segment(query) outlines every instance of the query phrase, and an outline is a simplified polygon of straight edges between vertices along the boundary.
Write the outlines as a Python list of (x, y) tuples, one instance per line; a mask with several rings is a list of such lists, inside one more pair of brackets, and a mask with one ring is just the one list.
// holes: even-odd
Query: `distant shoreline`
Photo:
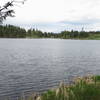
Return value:
[(83, 30), (81, 31), (75, 31), (73, 30), (69, 31), (65, 30), (57, 33), (51, 32), (42, 32), (41, 30), (35, 29), (30, 29), (26, 30), (23, 28), (18, 27), (16, 26), (10, 25), (2, 26), (1, 24), (0, 29), (0, 38), (24, 38), (35, 39), (42, 38), (49, 39), (47, 38), (56, 39), (64, 39), (79, 40), (100, 40), (100, 31), (91, 31), (87, 32)]
[(51, 39), (54, 40), (52, 39), (57, 40), (55, 39), (64, 40), (100, 40), (100, 39), (69, 39), (57, 38), (0, 38), (1, 39), (29, 39), (27, 40), (36, 39)]

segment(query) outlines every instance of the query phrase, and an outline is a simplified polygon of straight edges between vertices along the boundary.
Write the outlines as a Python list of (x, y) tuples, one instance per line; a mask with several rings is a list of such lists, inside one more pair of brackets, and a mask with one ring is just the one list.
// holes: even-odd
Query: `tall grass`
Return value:
[(70, 85), (66, 85), (62, 83), (60, 85), (57, 89), (50, 90), (44, 93), (40, 96), (38, 96), (34, 99), (30, 97), (31, 98), (27, 100), (100, 100), (100, 76), (87, 76), (89, 77), (77, 78), (75, 80), (75, 84)]

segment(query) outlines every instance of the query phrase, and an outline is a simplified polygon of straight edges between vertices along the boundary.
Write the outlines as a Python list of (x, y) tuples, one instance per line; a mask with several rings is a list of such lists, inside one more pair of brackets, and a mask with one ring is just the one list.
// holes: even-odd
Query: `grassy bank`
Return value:
[(32, 96), (27, 99), (30, 100), (100, 100), (100, 76), (87, 76), (89, 77), (85, 77), (81, 78), (81, 77), (75, 79), (73, 84), (67, 85), (66, 85), (62, 83), (61, 83), (59, 87), (55, 89), (52, 89), (42, 94), (40, 95), (42, 96)]

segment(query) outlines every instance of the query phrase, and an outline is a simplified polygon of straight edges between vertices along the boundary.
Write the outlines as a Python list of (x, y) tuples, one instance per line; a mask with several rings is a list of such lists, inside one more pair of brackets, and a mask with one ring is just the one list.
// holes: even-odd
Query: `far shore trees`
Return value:
[(83, 28), (81, 32), (72, 30), (73, 31), (65, 31), (67, 30), (60, 32), (56, 33), (50, 32), (43, 32), (37, 29), (36, 30), (34, 29), (29, 29), (27, 32), (24, 28), (16, 27), (18, 26), (7, 25), (3, 26), (2, 24), (4, 20), (6, 20), (7, 17), (13, 17), (15, 16), (15, 12), (13, 8), (16, 4), (16, 3), (20, 4), (18, 3), (25, 4), (23, 3), (27, 0), (8, 0), (8, 2), (3, 5), (0, 5), (0, 38), (54, 38), (69, 39), (99, 39), (100, 41), (100, 31), (93, 31), (87, 32), (83, 31)]
[(99, 39), (100, 41), (100, 31), (92, 31), (88, 32), (84, 31), (77, 31), (71, 30), (73, 31), (65, 31), (67, 30), (60, 32), (56, 33), (52, 32), (44, 32), (40, 30), (36, 29), (32, 28), (34, 29), (28, 29), (27, 31), (23, 28), (21, 28), (17, 26), (9, 25), (7, 25), (3, 26), (5, 25), (0, 25), (0, 38), (53, 38), (68, 39)]

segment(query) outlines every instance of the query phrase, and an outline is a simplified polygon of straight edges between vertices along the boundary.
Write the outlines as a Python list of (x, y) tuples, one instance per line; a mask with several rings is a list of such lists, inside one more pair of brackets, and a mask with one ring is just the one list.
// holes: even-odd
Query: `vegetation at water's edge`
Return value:
[(82, 32), (76, 31), (71, 30), (73, 31), (63, 31), (59, 33), (47, 32), (43, 32), (39, 30), (35, 29), (30, 29), (26, 31), (24, 28), (22, 28), (10, 25), (6, 25), (4, 26), (0, 25), (0, 38), (54, 38), (69, 39), (91, 39), (100, 40), (100, 31), (91, 31), (89, 32), (81, 31)]
[(77, 78), (75, 79), (75, 83), (68, 85), (62, 84), (64, 83), (60, 84), (60, 85), (57, 89), (53, 89), (46, 92), (42, 94), (41, 95), (41, 96), (34, 97), (34, 96), (29, 97), (29, 99), (27, 100), (100, 100), (100, 76), (87, 76), (89, 77)]

